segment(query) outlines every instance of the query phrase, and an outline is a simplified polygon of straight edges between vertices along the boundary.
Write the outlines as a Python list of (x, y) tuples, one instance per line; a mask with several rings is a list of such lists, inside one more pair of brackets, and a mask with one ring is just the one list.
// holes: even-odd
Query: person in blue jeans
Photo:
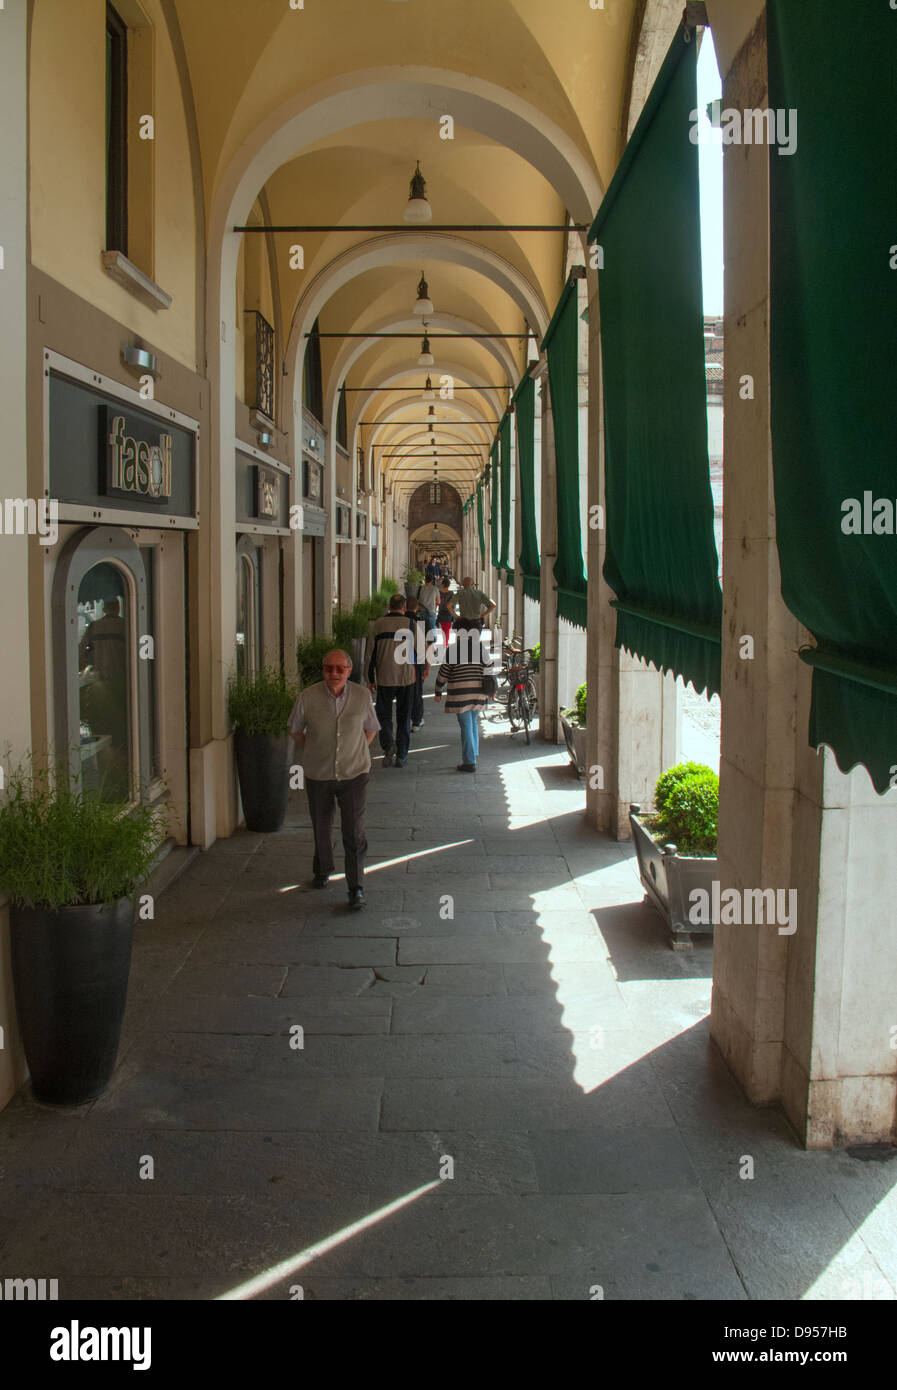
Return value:
[(456, 644), (446, 652), (446, 658), (440, 666), (435, 686), (435, 702), (440, 703), (445, 692), (445, 712), (456, 714), (461, 732), (461, 763), (457, 766), (458, 771), (470, 773), (476, 771), (479, 747), (479, 715), (489, 699), (483, 691), (484, 676), (488, 674), (483, 659), (479, 630), (465, 628), (458, 629)]

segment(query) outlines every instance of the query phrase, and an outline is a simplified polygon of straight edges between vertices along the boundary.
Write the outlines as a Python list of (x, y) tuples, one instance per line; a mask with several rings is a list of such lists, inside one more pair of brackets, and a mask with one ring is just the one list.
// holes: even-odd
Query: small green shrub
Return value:
[(425, 580), (425, 576), (423, 572), (418, 569), (409, 567), (405, 573), (405, 584), (409, 587), (419, 586), (424, 584)]
[(338, 644), (331, 635), (303, 635), (297, 639), (297, 664), (300, 680), (300, 687), (304, 688), (323, 679), (322, 665), (325, 654)]
[(380, 592), (387, 596), (387, 603), (390, 596), (399, 592), (399, 585), (392, 577), (385, 577), (381, 580), (380, 587)]
[(587, 705), (587, 683), (585, 682), (577, 689), (572, 707), (562, 711), (563, 715), (569, 722), (584, 728), (586, 727)]
[(654, 799), (655, 810), (658, 815), (662, 815), (665, 811), (670, 794), (682, 781), (694, 775), (713, 771), (705, 765), (693, 762), (683, 762), (668, 769), (662, 773), (655, 784)]
[(166, 805), (142, 803), (129, 810), (124, 802), (103, 801), (101, 790), (78, 791), (64, 773), (35, 770), (31, 764), (9, 771), (7, 798), (0, 808), (0, 889), (15, 906), (56, 910), (60, 907), (114, 902), (123, 897), (131, 897), (150, 870), (167, 825)]
[(370, 620), (370, 608), (367, 600), (358, 600), (351, 610), (334, 609), (331, 626), (334, 645), (342, 647), (350, 645), (353, 640), (366, 636)]
[(719, 778), (712, 770), (702, 765), (691, 764), (694, 769), (668, 785), (663, 794), (663, 810), (659, 811), (652, 828), (656, 837), (675, 843), (679, 852), (688, 855), (712, 855), (716, 852), (719, 792)]
[(534, 671), (538, 671), (540, 658), (540, 642), (536, 642), (532, 648), (532, 663)]
[(233, 724), (247, 735), (267, 733), (277, 735), (286, 733), (288, 720), (297, 695), (296, 685), (276, 668), (267, 666), (255, 671), (233, 676), (229, 682), (227, 701), (228, 716)]

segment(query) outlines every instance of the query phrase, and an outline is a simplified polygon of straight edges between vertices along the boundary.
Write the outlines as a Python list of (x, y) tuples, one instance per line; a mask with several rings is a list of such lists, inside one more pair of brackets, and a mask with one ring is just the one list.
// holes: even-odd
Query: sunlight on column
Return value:
[(320, 1257), (408, 1205), (426, 1193), (442, 1185), (439, 1179), (417, 1189), (344, 1228), (333, 1235), (308, 1247), (290, 1258), (270, 1267), (252, 1279), (217, 1297), (216, 1301), (237, 1301), (250, 1299), (305, 1267)]

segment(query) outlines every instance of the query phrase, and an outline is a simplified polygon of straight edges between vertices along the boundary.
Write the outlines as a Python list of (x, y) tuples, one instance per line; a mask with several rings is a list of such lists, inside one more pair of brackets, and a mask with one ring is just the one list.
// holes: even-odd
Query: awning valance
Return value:
[(721, 602), (708, 455), (700, 246), (698, 148), (690, 139), (691, 113), (697, 106), (696, 45), (693, 31), (679, 29), (589, 234), (603, 249), (599, 283), (604, 390), (607, 542), (604, 575), (617, 596), (616, 645), (712, 694), (719, 692), (721, 664)]

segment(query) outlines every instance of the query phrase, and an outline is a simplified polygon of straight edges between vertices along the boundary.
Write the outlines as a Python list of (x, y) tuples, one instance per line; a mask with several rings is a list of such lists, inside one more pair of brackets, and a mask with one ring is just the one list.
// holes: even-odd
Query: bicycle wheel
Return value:
[(526, 694), (525, 689), (521, 689), (518, 693), (518, 707), (519, 717), (525, 732), (525, 741), (528, 746), (530, 743), (530, 714), (529, 703)]

